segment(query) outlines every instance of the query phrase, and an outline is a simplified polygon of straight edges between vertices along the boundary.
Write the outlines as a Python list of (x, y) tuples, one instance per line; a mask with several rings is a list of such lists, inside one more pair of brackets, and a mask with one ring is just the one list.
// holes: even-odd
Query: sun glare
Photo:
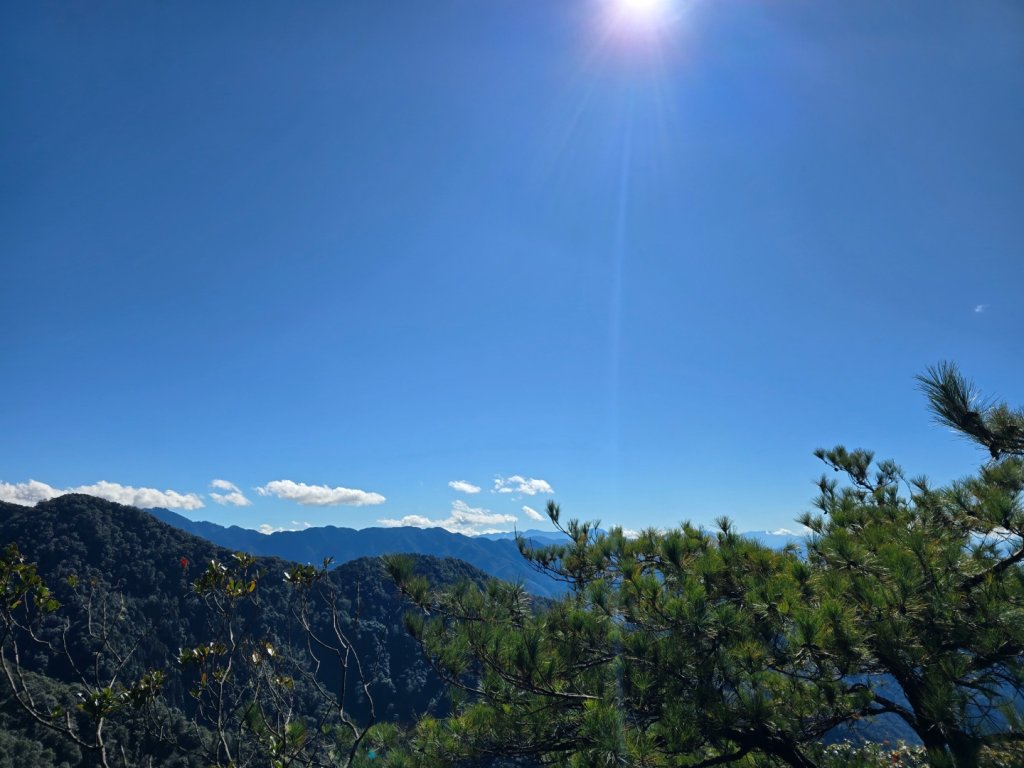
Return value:
[(619, 0), (620, 7), (625, 14), (638, 17), (650, 17), (655, 15), (664, 10), (665, 0)]
[(643, 37), (653, 34), (657, 36), (665, 32), (671, 25), (678, 11), (677, 5), (681, 0), (608, 0), (605, 21), (609, 32), (614, 36), (625, 34), (629, 38), (639, 34)]

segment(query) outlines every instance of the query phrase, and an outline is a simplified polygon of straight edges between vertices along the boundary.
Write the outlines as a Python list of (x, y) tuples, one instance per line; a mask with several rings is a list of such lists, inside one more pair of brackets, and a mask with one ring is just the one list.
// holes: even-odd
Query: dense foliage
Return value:
[[(571, 585), (572, 595), (538, 616), (529, 612), (524, 594), (508, 586), (437, 591), (393, 561), (391, 572), (422, 612), (409, 618), (409, 627), (451, 685), (464, 692), (452, 718), (425, 721), (395, 764), (444, 765), (472, 755), (525, 754), (556, 765), (698, 766), (783, 764), (804, 768), (837, 760), (823, 744), (836, 729), (871, 718), (897, 716), (916, 734), (931, 765), (964, 767), (1024, 760), (1021, 714), (1024, 685), (1024, 508), (1024, 414), (1001, 404), (985, 404), (954, 367), (944, 364), (921, 379), (936, 417), (987, 448), (991, 459), (977, 475), (943, 488), (931, 488), (923, 478), (909, 481), (892, 461), (873, 466), (871, 453), (837, 448), (817, 453), (847, 484), (826, 476), (820, 482), (819, 513), (803, 517), (813, 532), (806, 557), (795, 551), (773, 552), (737, 535), (724, 519), (714, 533), (687, 524), (670, 532), (644, 531), (636, 540), (574, 521), (564, 525), (567, 544), (543, 548), (521, 547), (528, 560)], [(551, 503), (547, 513), (561, 528), (560, 509)]]
[[(8, 594), (0, 636), (1, 659), (12, 675), (8, 682), (26, 707), (9, 698), (3, 710), (12, 726), (19, 723), (21, 752), (41, 729), (57, 729), (76, 740), (80, 764), (89, 765), (102, 750), (131, 766), (134, 747), (145, 744), (148, 756), (195, 754), (195, 765), (257, 764), (276, 750), (288, 753), (288, 760), (350, 748), (372, 723), (406, 722), (445, 705), (444, 689), (402, 627), (400, 599), (378, 560), (363, 559), (329, 570), (234, 554), (157, 521), (144, 511), (74, 494), (29, 508), (7, 504), (0, 508), (0, 541), (10, 542), (0, 580)], [(418, 557), (416, 568), (443, 583), (486, 579), (482, 573), (458, 561)], [(216, 733), (234, 727), (233, 741), (218, 744)], [(301, 738), (275, 746), (275, 731)], [(55, 751), (50, 762), (79, 764)], [(156, 740), (125, 738), (131, 734), (152, 734)], [(26, 764), (47, 765), (38, 755)]]

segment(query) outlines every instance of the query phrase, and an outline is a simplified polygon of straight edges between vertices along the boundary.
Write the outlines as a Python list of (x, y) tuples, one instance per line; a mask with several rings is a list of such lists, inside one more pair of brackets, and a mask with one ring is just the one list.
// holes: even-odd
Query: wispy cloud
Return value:
[(509, 524), (515, 523), (517, 519), (515, 515), (496, 513), (484, 508), (472, 507), (460, 500), (454, 500), (450, 514), (446, 519), (433, 519), (420, 515), (407, 515), (401, 518), (387, 518), (376, 521), (385, 527), (397, 527), (408, 526), (422, 528), (440, 527), (453, 532), (471, 536), (506, 531)]
[(514, 475), (507, 478), (499, 475), (495, 478), (492, 492), (504, 494), (517, 493), (532, 496), (539, 493), (548, 494), (553, 494), (554, 490), (548, 482), (542, 479), (528, 478), (518, 475)]
[(442, 527), (442, 521), (436, 521), (421, 515), (410, 514), (397, 519), (393, 518), (380, 519), (376, 521), (384, 527), (416, 527), (420, 528), (437, 527)]
[(309, 506), (332, 506), (343, 505), (358, 506), (377, 505), (385, 502), (385, 497), (378, 493), (340, 487), (331, 487), (324, 485), (310, 485), (290, 480), (275, 480), (255, 489), (262, 496), (271, 496)]
[(275, 527), (266, 523), (259, 525), (256, 530), (261, 534), (268, 535), (275, 533), (287, 531), (300, 531), (312, 527), (311, 523), (307, 522), (302, 522), (293, 520), (290, 527)]
[(468, 494), (475, 494), (481, 491), (480, 487), (463, 480), (452, 480), (454, 481), (449, 481), (448, 486), (457, 491)]
[(545, 521), (547, 518), (536, 510), (528, 506), (524, 505), (522, 508), (522, 512), (529, 518), (536, 521)]
[(487, 509), (480, 507), (472, 507), (460, 500), (452, 501), (451, 518), (460, 524), (475, 525), (492, 525), (504, 523), (514, 523), (517, 519), (515, 515), (498, 513), (494, 513)]
[(987, 310), (988, 306), (987, 304), (979, 304), (974, 307), (974, 313), (983, 313)]
[(59, 489), (39, 481), (30, 480), (26, 483), (17, 483), (13, 484), (0, 482), (0, 500), (30, 506), (36, 503), (70, 493), (87, 494), (122, 504), (144, 508), (156, 507), (177, 508), (191, 510), (202, 508), (204, 504), (200, 496), (194, 493), (181, 493), (171, 490), (160, 491), (154, 488), (129, 486), (105, 481), (64, 489)]
[(230, 482), (222, 479), (215, 479), (210, 483), (211, 487), (228, 493), (223, 493), (212, 492), (208, 495), (217, 503), (223, 505), (230, 505), (238, 507), (250, 506), (252, 503), (241, 491), (237, 486)]

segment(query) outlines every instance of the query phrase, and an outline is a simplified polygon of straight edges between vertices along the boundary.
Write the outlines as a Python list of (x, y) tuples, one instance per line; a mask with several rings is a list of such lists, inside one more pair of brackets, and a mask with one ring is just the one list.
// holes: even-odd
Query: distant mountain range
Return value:
[[(354, 529), (329, 526), (266, 534), (237, 526), (226, 527), (211, 522), (193, 521), (168, 509), (154, 508), (147, 510), (161, 521), (232, 550), (317, 565), (330, 556), (338, 564), (363, 557), (373, 557), (386, 554), (407, 553), (455, 558), (468, 563), (490, 575), (511, 582), (522, 582), (526, 590), (535, 595), (553, 598), (564, 591), (563, 584), (536, 570), (523, 558), (510, 534), (497, 534), (503, 538), (471, 537), (438, 528), (417, 528), (411, 527)], [(524, 534), (538, 544), (551, 543), (565, 537), (552, 532), (528, 531)]]
[[(554, 597), (564, 592), (564, 584), (536, 570), (522, 557), (515, 543), (515, 532), (493, 533), (472, 537), (438, 528), (403, 527), (354, 529), (328, 526), (292, 531), (280, 531), (269, 534), (237, 526), (226, 527), (208, 521), (194, 521), (168, 509), (154, 508), (147, 511), (162, 521), (224, 547), (257, 555), (272, 556), (303, 563), (319, 564), (328, 556), (339, 564), (358, 558), (397, 553), (411, 553), (461, 559), (494, 577), (513, 582), (522, 582), (527, 591), (539, 596)], [(779, 549), (792, 544), (802, 548), (806, 538), (793, 533), (755, 531), (743, 534), (771, 547)], [(538, 546), (565, 542), (565, 535), (557, 531), (530, 529), (519, 533)]]
[[(532, 529), (519, 531), (518, 534), (538, 545), (564, 542), (567, 539), (563, 533), (556, 531)], [(485, 538), (493, 540), (513, 540), (517, 537), (517, 532), (497, 532), (493, 533), (481, 534), (479, 538)]]
[(741, 533), (743, 536), (753, 539), (768, 547), (778, 550), (790, 545), (794, 545), (802, 551), (806, 548), (808, 534), (801, 534), (790, 532), (749, 531)]

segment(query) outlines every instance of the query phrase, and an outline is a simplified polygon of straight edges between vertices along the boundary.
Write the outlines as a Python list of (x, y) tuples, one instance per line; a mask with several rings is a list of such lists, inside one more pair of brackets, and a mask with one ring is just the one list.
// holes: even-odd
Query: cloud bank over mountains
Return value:
[[(61, 488), (33, 479), (17, 483), (0, 482), (0, 501), (29, 506), (69, 493), (81, 493), (136, 507), (193, 510), (204, 508), (207, 500), (223, 507), (252, 508), (255, 503), (235, 482), (219, 477), (210, 481), (207, 494), (125, 485), (104, 480), (90, 485)], [(530, 506), (522, 505), (519, 515), (470, 505), (461, 499), (452, 500), (448, 517), (430, 517), (420, 514), (380, 518), (377, 523), (386, 527), (411, 526), (421, 528), (440, 527), (453, 532), (471, 535), (505, 532), (523, 516), (531, 521), (544, 522), (548, 517)], [(281, 500), (308, 507), (371, 506), (384, 504), (387, 498), (380, 493), (354, 488), (300, 482), (288, 479), (277, 479), (252, 488), (256, 496)], [(518, 475), (505, 476), (497, 475), (490, 493), (517, 498), (542, 494), (554, 494), (554, 489), (546, 480)], [(292, 520), (291, 527), (277, 521), (261, 523), (257, 530), (266, 534), (284, 530), (300, 530), (311, 523)], [(447, 484), (450, 489), (459, 493), (473, 495), (481, 493), (482, 487), (467, 480), (450, 480)]]
[(305, 521), (298, 521), (292, 520), (290, 526), (273, 526), (267, 523), (260, 524), (255, 530), (261, 534), (268, 535), (279, 532), (290, 531), (301, 531), (313, 527), (312, 523)]
[(449, 517), (442, 519), (433, 519), (420, 515), (407, 515), (399, 519), (389, 518), (379, 519), (377, 522), (384, 527), (399, 527), (408, 526), (420, 528), (440, 527), (452, 532), (473, 535), (502, 532), (507, 528), (494, 528), (497, 526), (515, 523), (517, 519), (516, 515), (497, 513), (481, 507), (472, 507), (461, 500), (454, 500), (452, 505)]
[(95, 484), (59, 489), (42, 482), (30, 479), (27, 483), (14, 483), (0, 482), (0, 500), (28, 506), (66, 494), (73, 493), (87, 494), (119, 503), (143, 508), (152, 507), (176, 508), (190, 510), (202, 508), (204, 504), (200, 496), (194, 493), (181, 493), (171, 490), (161, 491), (154, 488), (139, 488), (101, 480)]
[[(143, 508), (161, 507), (171, 509), (197, 510), (206, 506), (201, 494), (126, 485), (103, 480), (93, 484), (64, 488), (60, 488), (30, 478), (27, 482), (11, 483), (0, 481), (0, 500), (12, 503), (28, 506), (70, 493), (82, 493), (127, 505)], [(361, 506), (381, 504), (386, 500), (382, 494), (355, 489), (306, 484), (289, 480), (275, 480), (255, 489), (260, 496), (270, 496), (308, 506), (335, 506), (340, 505)], [(218, 478), (211, 481), (208, 497), (221, 506), (248, 507), (253, 503), (238, 486), (227, 480)]]

